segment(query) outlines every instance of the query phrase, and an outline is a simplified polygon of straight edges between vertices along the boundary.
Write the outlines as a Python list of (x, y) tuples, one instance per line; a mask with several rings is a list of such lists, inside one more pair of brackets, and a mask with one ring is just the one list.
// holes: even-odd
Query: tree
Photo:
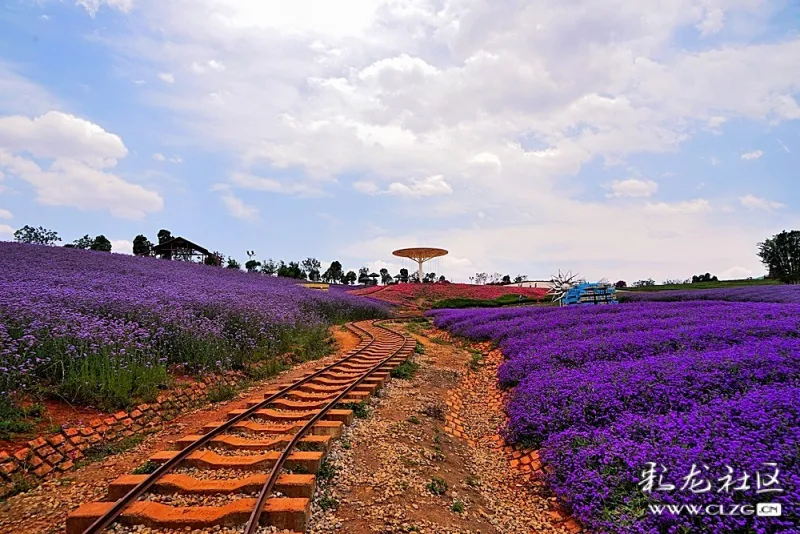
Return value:
[(51, 246), (60, 241), (61, 239), (56, 232), (41, 227), (35, 228), (27, 225), (22, 228), (14, 232), (14, 238), (16, 242), (41, 245)]
[(404, 268), (401, 268), (399, 274), (399, 281), (402, 283), (408, 283), (409, 281), (409, 273), (408, 269)]
[(505, 284), (511, 284), (511, 279), (510, 275), (504, 275), (502, 279), (502, 283)]
[(162, 244), (171, 239), (172, 239), (172, 235), (171, 232), (165, 229), (161, 229), (158, 233), (157, 235), (158, 243)]
[(247, 272), (252, 273), (257, 272), (260, 266), (261, 266), (261, 262), (260, 262), (253, 259), (249, 259), (245, 264), (245, 268)]
[(391, 284), (393, 279), (391, 275), (390, 276), (388, 269), (384, 268), (383, 268), (381, 269), (380, 270), (381, 282), (383, 285), (387, 285)]
[(377, 273), (370, 273), (369, 276), (369, 285), (378, 285), (378, 280), (381, 276)]
[(211, 254), (205, 257), (203, 263), (208, 266), (222, 267), (224, 259), (223, 255), (217, 251), (216, 251)]
[(620, 280), (615, 283), (615, 288), (618, 289), (623, 289), (627, 287), (627, 284), (624, 280)]
[(633, 287), (640, 287), (655, 286), (655, 281), (651, 278), (649, 278), (645, 280), (639, 280), (633, 283)]
[(442, 274), (439, 278), (439, 283), (447, 283), (446, 277), (443, 275)]
[(111, 242), (103, 235), (98, 235), (93, 241), (90, 246), (90, 249), (96, 251), (111, 252), (112, 248)]
[(354, 284), (357, 280), (357, 276), (355, 272), (351, 270), (347, 272), (345, 276), (343, 277), (342, 282), (346, 285), (350, 285)]
[(714, 281), (714, 282), (718, 281), (717, 277), (709, 274), (711, 273), (704, 273), (706, 274), (696, 275), (693, 276), (691, 282), (694, 283), (710, 282)]
[(307, 273), (308, 279), (313, 282), (317, 282), (321, 279), (320, 273), (321, 265), (320, 261), (315, 258), (310, 257), (302, 261), (302, 266), (303, 270)]
[(419, 275), (417, 271), (414, 271), (409, 277), (409, 283), (420, 283)]
[(266, 275), (271, 276), (275, 276), (278, 270), (278, 266), (274, 260), (271, 257), (268, 261), (263, 263), (261, 268), (261, 272)]
[(239, 270), (241, 269), (241, 265), (238, 261), (233, 258), (228, 258), (226, 266), (226, 268), (231, 269)]
[(517, 275), (514, 280), (514, 283), (518, 284), (526, 281), (527, 279), (527, 275), (521, 274), (519, 275)]
[(282, 260), (278, 267), (277, 271), (277, 275), (281, 277), (299, 279), (306, 279), (307, 275), (305, 271), (302, 270), (298, 262), (290, 262), (286, 265)]
[(482, 273), (476, 273), (474, 277), (475, 283), (479, 285), (485, 285), (489, 277), (488, 273), (484, 272), (480, 272)]
[(768, 269), (769, 277), (790, 284), (800, 284), (800, 230), (789, 231), (785, 230), (757, 245), (759, 249), (758, 254), (764, 264)]
[(335, 283), (342, 282), (345, 275), (343, 271), (341, 263), (338, 261), (333, 261), (326, 271), (322, 274), (322, 280), (328, 283)]
[(139, 256), (150, 256), (152, 249), (152, 243), (148, 240), (146, 236), (140, 234), (135, 237), (133, 241), (133, 254)]
[(435, 282), (436, 277), (436, 273), (426, 273), (423, 278), (423, 283), (431, 283)]
[(369, 279), (369, 275), (370, 273), (368, 267), (363, 267), (359, 269), (358, 276), (358, 284), (365, 284), (363, 285), (369, 284), (370, 280)]
[(82, 237), (74, 241), (71, 248), (73, 248), (85, 250), (90, 249), (93, 241), (87, 234)]

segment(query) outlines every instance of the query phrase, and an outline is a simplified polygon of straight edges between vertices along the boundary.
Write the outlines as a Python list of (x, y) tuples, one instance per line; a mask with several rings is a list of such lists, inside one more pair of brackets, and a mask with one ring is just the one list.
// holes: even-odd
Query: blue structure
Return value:
[(615, 288), (613, 284), (607, 283), (582, 283), (569, 289), (562, 300), (563, 305), (588, 304), (618, 304), (615, 295)]

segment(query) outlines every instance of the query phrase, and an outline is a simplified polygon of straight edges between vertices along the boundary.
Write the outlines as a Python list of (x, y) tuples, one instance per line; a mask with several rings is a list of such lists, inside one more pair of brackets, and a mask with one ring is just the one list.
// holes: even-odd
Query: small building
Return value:
[(190, 241), (182, 237), (176, 237), (157, 245), (153, 246), (152, 250), (154, 254), (164, 259), (188, 261), (208, 264), (212, 258), (216, 265), (221, 265), (221, 258), (205, 248)]
[(509, 286), (525, 288), (533, 288), (552, 289), (553, 285), (550, 280), (528, 280), (530, 281), (514, 282), (505, 285)]

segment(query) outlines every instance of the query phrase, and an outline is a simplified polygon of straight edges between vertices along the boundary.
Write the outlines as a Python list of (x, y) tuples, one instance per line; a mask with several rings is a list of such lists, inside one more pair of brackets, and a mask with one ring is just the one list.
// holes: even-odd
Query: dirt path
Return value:
[(525, 475), (509, 467), (509, 459), (496, 439), (478, 441), (467, 434), (474, 427), (493, 436), (503, 417), (498, 403), (489, 403), (479, 395), (467, 396), (459, 412), (470, 414), (470, 422), (462, 425), (469, 428), (459, 437), (444, 432), (451, 420), (447, 403), (448, 391), (458, 386), (464, 376), (473, 372), (469, 366), (473, 354), (448, 344), (435, 343), (426, 337), (415, 336), (425, 346), (425, 354), (415, 357), (421, 367), (412, 380), (393, 379), (371, 402), (371, 415), (348, 428), (329, 456), (335, 474), (329, 482), (318, 487), (310, 533), (344, 532), (355, 534), (417, 532), (436, 534), (459, 533), (568, 533), (568, 529), (550, 524), (550, 502), (525, 482)]
[(67, 514), (84, 502), (100, 500), (104, 497), (108, 484), (122, 474), (128, 474), (135, 468), (144, 464), (153, 453), (170, 447), (178, 439), (188, 434), (196, 434), (206, 423), (223, 420), (230, 410), (245, 408), (246, 400), (257, 396), (258, 392), (272, 385), (302, 374), (314, 367), (331, 362), (337, 356), (358, 344), (359, 337), (335, 327), (332, 332), (337, 344), (337, 353), (321, 360), (300, 364), (275, 378), (263, 382), (239, 394), (236, 399), (209, 407), (193, 410), (179, 416), (170, 422), (168, 427), (145, 438), (143, 442), (129, 450), (62, 475), (26, 493), (20, 494), (0, 503), (0, 534), (40, 534), (64, 533)]

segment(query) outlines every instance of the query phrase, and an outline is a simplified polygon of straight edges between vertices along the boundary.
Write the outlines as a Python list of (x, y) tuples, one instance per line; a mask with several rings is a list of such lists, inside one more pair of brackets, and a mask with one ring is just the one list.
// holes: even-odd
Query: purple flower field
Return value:
[[(543, 461), (554, 469), (546, 476), (551, 488), (589, 530), (603, 533), (751, 533), (798, 532), (800, 488), (800, 304), (694, 301), (678, 302), (645, 302), (609, 306), (452, 310), (429, 311), (437, 326), (469, 339), (495, 341), (507, 359), (500, 367), (499, 380), (503, 386), (515, 386), (508, 407), (507, 437), (539, 450)], [(743, 515), (716, 516), (652, 512), (650, 505), (754, 505), (760, 502), (782, 503), (782, 517)], [(666, 484), (671, 476), (676, 487), (646, 492), (645, 470), (653, 461)], [(729, 475), (739, 482), (745, 472), (751, 478), (733, 491), (731, 486), (704, 491), (698, 480), (718, 485)], [(779, 492), (757, 492), (756, 476), (765, 480), (778, 469)], [(689, 484), (683, 485), (694, 463), (699, 471)]]
[(800, 304), (800, 285), (763, 285), (728, 288), (646, 291), (626, 291), (619, 295), (619, 301), (624, 302), (682, 301), (712, 300), (748, 302), (768, 302)]
[(0, 242), (0, 402), (7, 406), (15, 392), (43, 390), (77, 401), (119, 407), (131, 402), (131, 397), (152, 395), (156, 387), (167, 380), (166, 369), (172, 367), (203, 373), (269, 359), (290, 350), (312, 352), (324, 345), (327, 326), (335, 322), (388, 315), (386, 305), (368, 299), (352, 296), (343, 291), (317, 292), (298, 286), (294, 280), (236, 272), (197, 264), (70, 249)]

